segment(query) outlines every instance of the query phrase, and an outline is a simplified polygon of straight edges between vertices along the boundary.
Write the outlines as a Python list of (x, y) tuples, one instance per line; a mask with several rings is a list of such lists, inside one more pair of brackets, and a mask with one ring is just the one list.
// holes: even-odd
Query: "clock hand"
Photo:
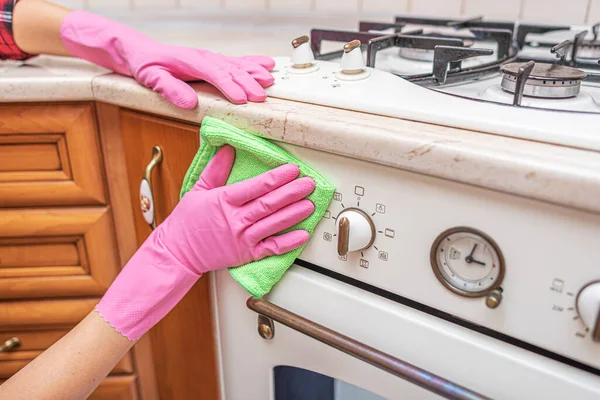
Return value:
[(486, 263), (479, 261), (476, 260), (471, 258), (471, 262), (485, 266), (486, 264)]
[(472, 257), (478, 245), (479, 244), (475, 243), (470, 254), (465, 258), (465, 261), (468, 263), (474, 262), (473, 257)]

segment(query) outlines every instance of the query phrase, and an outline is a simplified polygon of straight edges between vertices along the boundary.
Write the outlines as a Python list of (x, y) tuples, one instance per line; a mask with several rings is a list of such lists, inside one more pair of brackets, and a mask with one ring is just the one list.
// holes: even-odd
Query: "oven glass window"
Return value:
[(299, 368), (288, 366), (279, 366), (274, 368), (275, 400), (385, 400), (384, 398), (362, 389), (341, 381), (322, 374)]

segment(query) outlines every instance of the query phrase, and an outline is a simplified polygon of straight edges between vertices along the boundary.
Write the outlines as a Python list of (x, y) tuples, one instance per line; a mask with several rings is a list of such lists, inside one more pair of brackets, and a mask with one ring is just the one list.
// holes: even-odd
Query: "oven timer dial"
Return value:
[(357, 208), (345, 208), (338, 216), (336, 220), (336, 227), (338, 240), (337, 247), (337, 251), (340, 256), (346, 256), (348, 252), (365, 250), (371, 246), (375, 239), (376, 233), (374, 224), (371, 218), (363, 211)]
[(455, 227), (442, 232), (433, 243), (430, 254), (431, 265), (435, 275), (444, 286), (451, 291), (462, 296), (471, 297), (486, 297), (486, 305), (490, 308), (497, 308), (502, 299), (502, 291), (500, 287), (505, 273), (505, 262), (499, 247), (492, 238), (480, 231), (469, 227)]
[(600, 281), (595, 281), (588, 284), (581, 289), (576, 298), (576, 310), (581, 320), (591, 333), (592, 340), (596, 342), (600, 342)]

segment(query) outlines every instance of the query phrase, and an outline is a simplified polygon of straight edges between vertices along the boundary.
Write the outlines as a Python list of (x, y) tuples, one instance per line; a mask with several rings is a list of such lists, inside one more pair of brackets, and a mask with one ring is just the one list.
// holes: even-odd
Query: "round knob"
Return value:
[(375, 227), (371, 219), (366, 213), (359, 209), (355, 208), (348, 208), (338, 215), (336, 223), (337, 227), (338, 245), (338, 255), (345, 256), (348, 252), (355, 251), (360, 251), (368, 248), (373, 244), (375, 237)]
[(363, 55), (361, 49), (361, 42), (358, 40), (354, 40), (349, 42), (344, 45), (344, 52), (342, 56), (341, 63), (341, 69), (343, 73), (350, 74), (354, 74), (358, 73), (363, 72), (366, 66)]
[(498, 288), (489, 293), (486, 297), (485, 302), (486, 306), (492, 309), (493, 309), (497, 308), (500, 304), (502, 300), (503, 296), (502, 295), (502, 289)]
[(292, 41), (292, 46), (293, 48), (291, 58), (292, 63), (294, 68), (307, 68), (311, 66), (314, 61), (314, 55), (309, 44), (309, 40), (308, 36), (302, 36), (297, 38)]
[(583, 287), (578, 294), (576, 300), (576, 306), (579, 317), (586, 326), (591, 332), (592, 341), (600, 342), (600, 281), (594, 281)]

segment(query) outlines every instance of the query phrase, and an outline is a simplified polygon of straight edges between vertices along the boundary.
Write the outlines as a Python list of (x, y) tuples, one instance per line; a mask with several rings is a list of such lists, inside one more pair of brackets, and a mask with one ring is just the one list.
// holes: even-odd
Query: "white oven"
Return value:
[[(329, 211), (299, 259), (272, 292), (262, 300), (248, 300), (249, 295), (223, 270), (212, 276), (223, 400), (360, 400), (448, 398), (459, 399), (600, 399), (600, 348), (598, 327), (600, 263), (600, 216), (299, 147), (283, 146), (320, 170), (336, 185), (337, 192)], [(351, 218), (350, 231), (344, 233), (339, 221), (348, 209), (358, 210), (368, 217), (375, 236), (366, 250), (353, 251), (363, 236)], [(450, 258), (439, 257), (444, 250)]]

